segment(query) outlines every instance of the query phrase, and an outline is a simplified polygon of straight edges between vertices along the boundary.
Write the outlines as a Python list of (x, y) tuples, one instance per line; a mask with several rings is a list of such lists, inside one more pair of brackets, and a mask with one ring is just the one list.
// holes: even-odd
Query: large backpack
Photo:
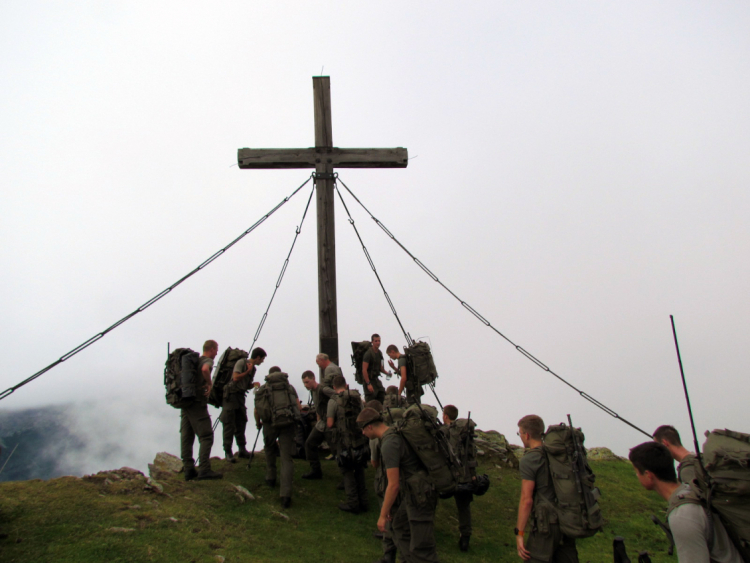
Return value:
[(164, 377), (164, 382), (166, 390), (166, 403), (175, 408), (185, 408), (194, 402), (200, 380), (200, 374), (198, 368), (199, 354), (188, 348), (179, 348), (170, 353), (165, 364)]
[(232, 379), (232, 375), (235, 364), (238, 360), (247, 358), (249, 354), (243, 350), (230, 347), (224, 351), (219, 360), (216, 367), (212, 383), (212, 387), (208, 399), (208, 403), (215, 407), (220, 408), (222, 405), (224, 393), (224, 388)]
[(345, 469), (355, 469), (366, 466), (370, 460), (369, 441), (363, 434), (361, 429), (355, 420), (363, 408), (361, 396), (357, 390), (348, 390), (330, 398), (336, 402), (336, 415), (333, 441), (337, 447), (337, 461), (339, 466)]
[(266, 376), (266, 383), (259, 388), (255, 396), (255, 406), (263, 423), (269, 423), (275, 428), (284, 428), (294, 425), (298, 415), (298, 408), (291, 385), (288, 382), (288, 373), (278, 372)]
[(406, 406), (406, 400), (398, 394), (394, 394), (386, 393), (383, 403), (384, 410), (391, 408), (391, 409), (398, 408), (402, 408)]
[(362, 372), (362, 364), (364, 355), (371, 346), (371, 341), (362, 341), (360, 342), (351, 342), (353, 352), (351, 357), (355, 371), (355, 382), (363, 386), (364, 382), (364, 378)]
[(718, 515), (733, 543), (746, 561), (750, 561), (750, 435), (725, 429), (716, 429), (712, 432), (707, 432), (702, 454), (703, 468), (696, 462), (696, 478), (693, 483), (697, 488), (702, 496), (706, 497), (710, 506)]
[(573, 538), (584, 538), (592, 536), (603, 527), (604, 521), (597, 500), (600, 495), (598, 489), (594, 487), (595, 476), (588, 463), (583, 445), (584, 436), (580, 428), (575, 429), (564, 424), (550, 426), (544, 436), (543, 447), (555, 493), (556, 501), (554, 506), (562, 533)]
[(430, 348), (429, 344), (425, 342), (414, 342), (412, 346), (404, 348), (407, 362), (407, 379), (417, 382), (421, 386), (433, 384), (438, 376)]
[(461, 464), (451, 446), (448, 438), (440, 429), (441, 425), (438, 421), (436, 408), (429, 405), (414, 404), (404, 412), (403, 419), (396, 423), (395, 429), (417, 455), (427, 472), (427, 479), (434, 487), (441, 498), (449, 498), (455, 491), (461, 475)]
[(454, 452), (461, 463), (461, 482), (470, 482), (476, 474), (477, 460), (477, 450), (474, 440), (474, 432), (476, 425), (473, 420), (465, 419), (457, 419), (449, 428), (448, 434), (450, 442)]

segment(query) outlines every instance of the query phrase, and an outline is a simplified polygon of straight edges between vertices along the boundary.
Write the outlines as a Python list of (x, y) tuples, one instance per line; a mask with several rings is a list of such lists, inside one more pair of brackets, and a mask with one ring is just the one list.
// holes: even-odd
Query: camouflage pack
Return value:
[(175, 408), (185, 408), (194, 402), (200, 382), (201, 375), (198, 369), (199, 354), (188, 348), (178, 348), (170, 353), (165, 364), (164, 375), (164, 382), (166, 390), (166, 403)]
[(557, 515), (561, 531), (570, 538), (584, 538), (592, 536), (603, 527), (604, 521), (597, 500), (600, 496), (599, 491), (594, 485), (595, 476), (588, 463), (583, 445), (585, 437), (579, 427), (575, 429), (565, 424), (549, 426), (543, 438), (543, 449), (547, 459), (550, 476), (554, 487), (556, 501), (553, 509)]
[(407, 379), (416, 382), (421, 386), (434, 384), (438, 376), (429, 344), (425, 342), (414, 342), (412, 346), (404, 348), (407, 362)]
[(217, 363), (212, 383), (212, 387), (208, 399), (208, 403), (217, 408), (221, 408), (223, 400), (225, 386), (231, 381), (234, 367), (237, 361), (241, 359), (245, 359), (250, 355), (246, 351), (229, 347), (223, 353)]
[(364, 378), (362, 372), (362, 364), (364, 355), (371, 346), (371, 341), (362, 341), (360, 342), (351, 342), (352, 350), (352, 355), (351, 355), (353, 367), (355, 368), (355, 382), (363, 386), (364, 382)]
[(291, 386), (288, 381), (288, 374), (280, 372), (267, 375), (265, 384), (260, 386), (255, 396), (255, 407), (258, 411), (261, 421), (265, 424), (269, 423), (275, 428), (286, 428), (294, 425), (298, 416), (298, 406)]

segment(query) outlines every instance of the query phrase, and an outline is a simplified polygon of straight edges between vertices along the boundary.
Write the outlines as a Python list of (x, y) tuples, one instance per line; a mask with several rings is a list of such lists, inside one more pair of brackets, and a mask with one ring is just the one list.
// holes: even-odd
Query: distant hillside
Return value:
[[(277, 488), (273, 490), (264, 484), (264, 460), (262, 452), (257, 455), (249, 472), (244, 462), (233, 465), (215, 458), (213, 464), (225, 477), (222, 481), (184, 482), (181, 474), (153, 469), (156, 483), (149, 485), (145, 476), (124, 469), (83, 478), (65, 477), (47, 481), (0, 483), (0, 538), (0, 559), (4, 562), (152, 562), (287, 561), (334, 562), (373, 561), (380, 556), (380, 543), (372, 536), (377, 518), (377, 501), (371, 491), (371, 512), (355, 516), (337, 510), (344, 493), (335, 489), (341, 478), (333, 462), (324, 463), (324, 480), (310, 482), (300, 479), (309, 465), (296, 459), (293, 504), (289, 510), (280, 510)], [(441, 562), (518, 562), (513, 533), (520, 489), (519, 472), (485, 441), (479, 471), (489, 474), (492, 484), (488, 493), (473, 502), (474, 530), (470, 553), (460, 553), (457, 544), (458, 535), (455, 505), (452, 500), (440, 501), (435, 528)], [(639, 550), (649, 550), (654, 562), (676, 561), (666, 555), (667, 542), (662, 533), (650, 522), (649, 514), (662, 512), (666, 505), (660, 498), (641, 489), (628, 462), (618, 461), (591, 461), (604, 497), (600, 501), (608, 524), (604, 532), (578, 543), (582, 562), (612, 562), (612, 540), (617, 535), (625, 537), (629, 555), (635, 562)], [(249, 501), (235, 485), (246, 488), (255, 498)], [(368, 486), (372, 481), (373, 470), (367, 469)]]
[(0, 412), (0, 468), (4, 468), (0, 474), (0, 481), (8, 481), (34, 479), (49, 479), (66, 474), (66, 469), (61, 462), (67, 453), (82, 449), (84, 445), (80, 438), (71, 433), (68, 423), (68, 405), (52, 407)]

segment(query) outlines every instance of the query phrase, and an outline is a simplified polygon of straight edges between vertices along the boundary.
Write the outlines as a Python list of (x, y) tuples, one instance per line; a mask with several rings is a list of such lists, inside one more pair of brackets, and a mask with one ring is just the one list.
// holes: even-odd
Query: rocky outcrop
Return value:
[(475, 430), (476, 437), (475, 442), (477, 449), (477, 454), (480, 460), (485, 456), (495, 462), (506, 467), (518, 468), (518, 459), (513, 455), (512, 446), (508, 442), (504, 435), (494, 430), (485, 431)]
[(177, 457), (166, 452), (161, 452), (156, 455), (153, 464), (148, 464), (149, 474), (152, 479), (164, 479), (182, 471), (183, 467), (182, 461)]

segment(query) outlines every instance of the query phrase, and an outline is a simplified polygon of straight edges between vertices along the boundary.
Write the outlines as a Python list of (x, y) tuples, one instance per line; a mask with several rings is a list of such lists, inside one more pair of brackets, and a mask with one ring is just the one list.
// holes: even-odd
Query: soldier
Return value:
[(405, 398), (398, 393), (398, 387), (392, 385), (386, 388), (385, 401), (383, 404), (383, 409), (392, 408), (405, 408), (408, 406)]
[(225, 386), (220, 417), (223, 427), (223, 443), (226, 459), (235, 464), (236, 459), (232, 452), (232, 443), (235, 438), (238, 449), (238, 457), (249, 459), (250, 455), (246, 448), (246, 427), (248, 422), (246, 403), (246, 396), (249, 389), (260, 386), (258, 382), (254, 382), (254, 377), (257, 367), (263, 363), (267, 355), (263, 349), (258, 347), (251, 352), (250, 359), (240, 359), (235, 364), (232, 375), (232, 381)]
[(682, 445), (678, 431), (672, 426), (664, 425), (657, 428), (653, 435), (654, 441), (665, 446), (674, 460), (678, 462), (677, 473), (677, 477), (679, 482), (687, 484), (691, 484), (696, 475), (696, 468), (697, 460), (696, 456)]
[(363, 432), (368, 439), (379, 438), (381, 442), (381, 459), (386, 471), (387, 483), (383, 503), (377, 525), (381, 532), (386, 531), (386, 523), (390, 520), (394, 539), (403, 560), (410, 562), (438, 562), (434, 533), (434, 520), (437, 498), (434, 488), (426, 479), (426, 471), (417, 455), (393, 428), (386, 426), (380, 413), (370, 408), (365, 408), (356, 419)]
[[(389, 366), (399, 375), (400, 379), (398, 389), (398, 395), (402, 396), (405, 390), (407, 404), (410, 405), (421, 401), (421, 397), (424, 393), (422, 386), (416, 381), (409, 380), (407, 375), (406, 356), (400, 353), (398, 348), (392, 344), (387, 347), (386, 352), (389, 357)], [(398, 365), (393, 364), (395, 359)]]
[[(374, 489), (378, 498), (381, 509), (387, 484), (385, 469), (381, 461), (380, 450), (380, 438), (372, 438), (369, 443), (371, 455), (371, 464), (375, 470), (374, 485)], [(394, 542), (391, 527), (391, 521), (386, 522), (385, 530), (376, 534), (382, 541), (383, 557), (375, 563), (396, 563), (397, 548)], [(366, 408), (370, 408), (382, 414), (387, 425), (391, 425), (389, 419), (388, 415), (382, 403), (376, 400), (370, 400), (365, 405)], [(393, 409), (390, 414), (393, 414)]]
[(743, 559), (732, 542), (718, 515), (707, 510), (697, 494), (688, 484), (678, 482), (675, 474), (673, 458), (667, 447), (658, 443), (646, 442), (630, 449), (629, 458), (635, 469), (636, 475), (641, 485), (647, 490), (654, 491), (668, 501), (667, 523), (673, 535), (679, 563), (707, 563), (711, 562), (734, 563), (742, 563)]
[[(218, 343), (213, 340), (207, 340), (203, 346), (203, 354), (199, 359), (198, 363), (200, 382), (196, 387), (194, 402), (187, 407), (181, 409), (181, 424), (180, 428), (181, 440), (181, 454), (184, 470), (185, 481), (223, 478), (222, 474), (212, 471), (210, 463), (210, 454), (213, 443), (213, 430), (207, 406), (207, 398), (210, 392), (211, 384), (211, 372), (213, 365), (213, 361), (218, 352)], [(199, 441), (199, 464), (197, 472), (193, 455), (193, 444), (197, 434)], [(183, 355), (183, 363), (188, 358)]]
[[(472, 434), (473, 430), (466, 419), (458, 419), (458, 408), (452, 405), (448, 405), (443, 408), (443, 418), (444, 426), (440, 428), (448, 437), (454, 451), (462, 463), (462, 474), (458, 484), (471, 484), (476, 478), (476, 463), (474, 459), (473, 451), (467, 449), (473, 450), (473, 444), (464, 443), (468, 438), (466, 432)], [(454, 494), (458, 515), (460, 536), (459, 541), (459, 549), (464, 552), (468, 551), (472, 528), (471, 502), (473, 501), (473, 493), (465, 490), (457, 490)]]
[(336, 394), (327, 404), (327, 428), (336, 436), (335, 445), (338, 464), (343, 477), (344, 485), (347, 501), (338, 505), (340, 510), (356, 514), (363, 512), (367, 512), (369, 508), (364, 473), (364, 464), (368, 459), (362, 455), (367, 453), (367, 440), (362, 434), (356, 423), (356, 418), (362, 410), (362, 401), (358, 391), (348, 389), (345, 379), (342, 375), (336, 375), (333, 379), (333, 388)]
[(382, 351), (380, 351), (381, 337), (377, 334), (373, 334), (371, 338), (371, 347), (364, 353), (362, 364), (362, 374), (364, 381), (365, 400), (368, 401), (374, 399), (384, 402), (385, 398), (385, 390), (380, 379), (380, 372), (390, 376), (392, 372), (387, 372), (384, 368)]
[[(563, 535), (557, 521), (551, 522), (546, 507), (555, 505), (556, 500), (554, 488), (543, 448), (542, 437), (545, 427), (542, 419), (535, 415), (527, 415), (518, 421), (518, 434), (525, 448), (529, 448), (521, 460), (519, 466), (522, 483), (517, 523), (515, 530), (518, 555), (525, 560), (535, 562), (554, 562), (579, 563), (575, 539)], [(525, 530), (531, 521), (529, 538), (524, 542)]]
[[(303, 385), (311, 392), (317, 415), (318, 421), (305, 442), (305, 453), (311, 467), (311, 471), (302, 475), (302, 479), (323, 479), (322, 469), (319, 459), (319, 447), (325, 439), (326, 418), (329, 399), (335, 395), (332, 385), (333, 378), (337, 375), (342, 375), (341, 369), (331, 361), (327, 354), (320, 353), (316, 357), (316, 363), (323, 372), (321, 383), (315, 382), (315, 376), (312, 372), (308, 371), (303, 374)], [(306, 379), (306, 374), (310, 374)]]
[[(259, 387), (255, 395), (255, 406), (254, 415), (257, 428), (263, 431), (264, 446), (266, 461), (266, 482), (271, 488), (276, 486), (276, 456), (281, 455), (281, 477), (280, 496), (282, 508), (289, 508), (291, 504), (292, 483), (294, 470), (292, 454), (295, 431), (295, 422), (300, 416), (298, 406), (299, 402), (296, 390), (288, 383), (288, 374), (281, 372), (280, 368), (274, 366), (269, 371), (264, 384)], [(276, 445), (278, 439), (278, 450)]]

